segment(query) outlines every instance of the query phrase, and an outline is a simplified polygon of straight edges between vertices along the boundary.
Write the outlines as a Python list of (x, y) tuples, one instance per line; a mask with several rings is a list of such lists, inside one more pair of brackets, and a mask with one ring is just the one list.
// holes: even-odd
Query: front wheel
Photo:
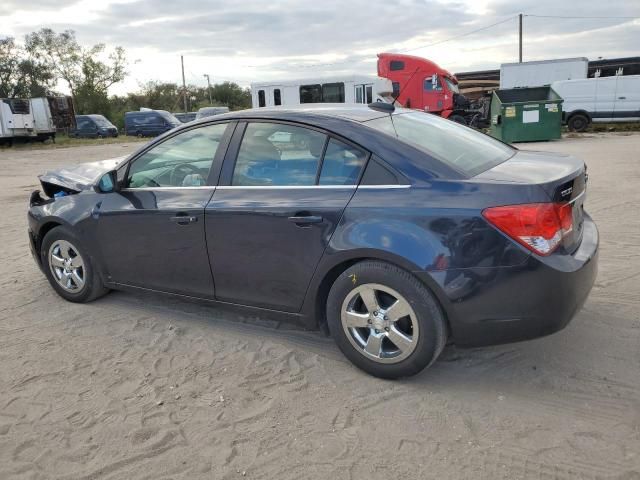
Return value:
[(107, 293), (108, 289), (104, 287), (99, 274), (91, 262), (90, 256), (72, 231), (62, 226), (54, 228), (47, 233), (42, 241), (41, 260), (49, 283), (59, 295), (69, 301), (80, 303), (92, 301)]
[(349, 268), (336, 279), (330, 291), (327, 302), (327, 321), (330, 333), (345, 356), (358, 367), (374, 376), (390, 379), (414, 375), (433, 363), (442, 351), (447, 339), (445, 320), (435, 297), (415, 276), (393, 265), (376, 261), (363, 261)]

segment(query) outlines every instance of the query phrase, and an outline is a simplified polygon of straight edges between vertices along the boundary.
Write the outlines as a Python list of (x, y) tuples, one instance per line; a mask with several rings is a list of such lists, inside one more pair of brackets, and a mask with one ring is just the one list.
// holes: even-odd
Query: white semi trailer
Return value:
[(7, 142), (12, 142), (15, 137), (30, 137), (35, 136), (33, 116), (31, 112), (31, 107), (29, 99), (24, 99), (13, 98), (9, 99), (0, 99), (0, 141)]
[(33, 117), (33, 121), (35, 136), (40, 140), (55, 139), (56, 129), (50, 107), (49, 99), (45, 97), (40, 97), (38, 98), (31, 98), (30, 101), (31, 112)]

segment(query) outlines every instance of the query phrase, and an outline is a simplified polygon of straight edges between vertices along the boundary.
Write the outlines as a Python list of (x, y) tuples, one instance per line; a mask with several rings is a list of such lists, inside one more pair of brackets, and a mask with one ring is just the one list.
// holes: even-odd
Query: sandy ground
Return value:
[(392, 382), (378, 380), (358, 371), (345, 360), (329, 338), (269, 319), (249, 317), (214, 308), (158, 297), (114, 293), (88, 306), (68, 303), (56, 296), (28, 253), (25, 216), (29, 192), (37, 185), (36, 175), (51, 166), (123, 155), (136, 146), (115, 145), (49, 150), (0, 151), (0, 202), (2, 206), (0, 287), (0, 479), (137, 479), (300, 478), (595, 479), (640, 480), (640, 134), (603, 134), (528, 146), (577, 154), (588, 162), (590, 177), (587, 207), (601, 229), (600, 274), (586, 306), (563, 332), (526, 343), (470, 350), (448, 347), (438, 363), (413, 379)]

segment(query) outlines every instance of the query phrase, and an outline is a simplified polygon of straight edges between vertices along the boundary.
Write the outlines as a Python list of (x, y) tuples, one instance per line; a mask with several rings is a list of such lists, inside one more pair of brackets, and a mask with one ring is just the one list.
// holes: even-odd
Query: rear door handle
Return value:
[(323, 221), (323, 217), (319, 216), (309, 215), (301, 215), (299, 216), (294, 216), (288, 217), (288, 220), (298, 225), (304, 225), (321, 223)]
[(171, 221), (180, 225), (186, 225), (188, 224), (197, 222), (198, 218), (196, 216), (180, 215), (176, 215), (178, 216), (170, 217), (170, 221)]
[(617, 98), (619, 99), (626, 99), (626, 96), (621, 96), (619, 97)]

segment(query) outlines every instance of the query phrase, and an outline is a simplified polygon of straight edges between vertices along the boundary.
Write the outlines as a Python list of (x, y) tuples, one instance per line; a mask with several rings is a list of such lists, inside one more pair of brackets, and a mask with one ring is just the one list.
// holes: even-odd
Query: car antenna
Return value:
[[(394, 105), (401, 94), (403, 89), (399, 89), (397, 95), (393, 96), (393, 101), (390, 103), (382, 102), (378, 101), (368, 104), (368, 107), (375, 110), (391, 114), (395, 111), (395, 105)], [(415, 74), (419, 71), (419, 66), (411, 75), (405, 84), (405, 86), (409, 84)]]

